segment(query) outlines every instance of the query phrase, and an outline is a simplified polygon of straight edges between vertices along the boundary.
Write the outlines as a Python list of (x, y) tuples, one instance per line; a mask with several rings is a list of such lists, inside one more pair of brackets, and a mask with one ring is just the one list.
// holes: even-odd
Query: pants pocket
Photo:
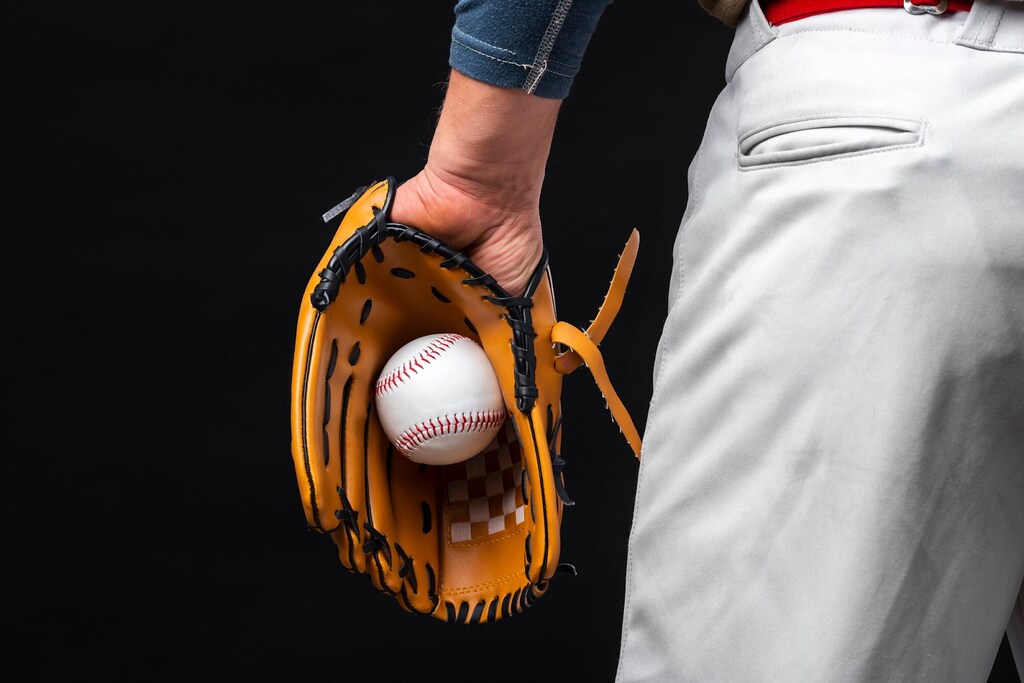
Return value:
[(747, 132), (738, 139), (737, 163), (741, 170), (746, 170), (820, 162), (865, 154), (917, 146), (923, 143), (925, 126), (924, 121), (884, 116), (855, 116), (844, 115), (807, 118), (773, 123)]

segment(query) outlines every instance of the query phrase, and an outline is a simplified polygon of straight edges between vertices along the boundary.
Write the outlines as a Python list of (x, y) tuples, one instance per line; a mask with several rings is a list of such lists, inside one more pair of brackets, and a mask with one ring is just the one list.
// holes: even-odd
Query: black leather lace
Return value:
[(358, 534), (358, 512), (352, 507), (350, 502), (344, 489), (337, 486), (337, 491), (343, 508), (335, 511), (335, 517), (340, 521), (352, 532)]

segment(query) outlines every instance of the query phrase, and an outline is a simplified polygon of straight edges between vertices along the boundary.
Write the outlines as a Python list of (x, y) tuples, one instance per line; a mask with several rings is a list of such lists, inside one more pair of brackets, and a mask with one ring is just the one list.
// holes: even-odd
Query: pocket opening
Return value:
[(809, 118), (770, 125), (753, 130), (741, 137), (738, 143), (737, 161), (740, 169), (808, 163), (861, 154), (868, 152), (917, 146), (923, 141), (924, 123), (918, 120), (876, 116), (836, 116)]

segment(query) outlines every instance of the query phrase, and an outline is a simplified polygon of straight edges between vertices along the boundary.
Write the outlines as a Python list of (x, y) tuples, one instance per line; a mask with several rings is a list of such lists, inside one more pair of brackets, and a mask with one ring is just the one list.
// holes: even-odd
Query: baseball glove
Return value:
[[(458, 623), (490, 622), (517, 613), (545, 593), (558, 566), (562, 507), (573, 504), (565, 492), (561, 452), (561, 378), (584, 363), (590, 368), (614, 419), (638, 458), (641, 444), (636, 428), (608, 379), (598, 345), (618, 311), (636, 254), (640, 236), (632, 231), (600, 311), (586, 332), (557, 319), (546, 253), (522, 296), (512, 297), (464, 255), (420, 230), (387, 220), (397, 184), (390, 177), (358, 191), (325, 216), (325, 221), (343, 212), (339, 228), (309, 282), (300, 304), (293, 367), (291, 406), (292, 456), (309, 527), (332, 536), (344, 568), (368, 575), (377, 589), (393, 596), (407, 610)], [(449, 331), (470, 337), (483, 347), (498, 377), (508, 417), (496, 440), (470, 461), (428, 467), (406, 458), (386, 439), (374, 410), (375, 383), (382, 368), (396, 350), (416, 337)]]

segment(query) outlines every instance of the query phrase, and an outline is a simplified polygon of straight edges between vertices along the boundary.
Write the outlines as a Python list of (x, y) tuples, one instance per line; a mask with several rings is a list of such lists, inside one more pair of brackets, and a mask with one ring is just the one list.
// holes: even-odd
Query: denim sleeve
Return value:
[(467, 76), (501, 87), (518, 88), (541, 97), (562, 99), (567, 96), (588, 44), (603, 11), (613, 0), (457, 0), (455, 7), (455, 22), (453, 27), (449, 63), (452, 68)]

